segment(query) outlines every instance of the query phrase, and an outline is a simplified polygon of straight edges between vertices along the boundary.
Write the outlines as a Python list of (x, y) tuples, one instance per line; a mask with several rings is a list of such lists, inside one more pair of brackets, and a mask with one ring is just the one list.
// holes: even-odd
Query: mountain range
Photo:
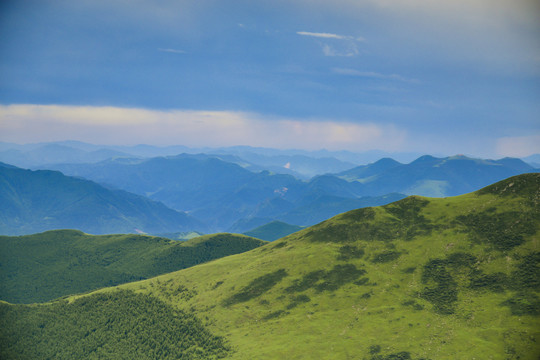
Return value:
[(0, 302), (0, 357), (5, 358), (80, 358), (239, 359), (328, 359), (538, 359), (540, 352), (540, 255), (538, 248), (540, 221), (540, 174), (527, 174), (509, 178), (469, 194), (445, 198), (409, 197), (384, 206), (359, 209), (347, 212), (250, 251), (145, 280), (69, 297), (41, 305), (16, 305)]
[(150, 232), (171, 232), (193, 230), (203, 227), (201, 223), (185, 213), (173, 210), (159, 202), (121, 190), (112, 190), (88, 180), (66, 176), (57, 171), (40, 170), (34, 171), (22, 169), (0, 163), (0, 233), (7, 235), (29, 234), (54, 229), (78, 229), (92, 234)]
[(537, 171), (533, 167), (518, 159), (484, 160), (457, 156), (442, 158), (423, 156), (408, 164), (403, 164), (386, 157), (374, 163), (353, 168), (343, 172), (316, 176), (307, 181), (298, 179), (291, 175), (272, 173), (268, 171), (253, 172), (216, 155), (200, 154), (182, 154), (174, 156), (145, 159), (114, 159), (92, 164), (70, 164), (50, 166), (68, 175), (82, 177), (109, 186), (149, 197), (179, 211), (184, 211), (207, 224), (209, 231), (224, 231), (243, 232), (275, 220), (301, 226), (310, 226), (337, 214), (360, 207), (382, 205), (410, 195), (445, 197), (467, 193), (514, 175)]
[(425, 155), (408, 164), (402, 164), (392, 159), (384, 158), (372, 164), (357, 167), (337, 174), (340, 178), (363, 184), (360, 193), (364, 195), (381, 195), (393, 192), (403, 193), (409, 195), (416, 195), (438, 197), (453, 196), (471, 192), (495, 182), (517, 174), (537, 172), (535, 168), (519, 159), (513, 158), (507, 158), (496, 160), (473, 159), (462, 155), (441, 158)]
[[(373, 150), (359, 153), (344, 151), (333, 151), (323, 150), (315, 151), (295, 150), (291, 149), (285, 150), (245, 146), (237, 146), (217, 148), (191, 148), (179, 145), (169, 146), (155, 146), (142, 144), (133, 146), (103, 145), (97, 145), (76, 141), (62, 141), (55, 142), (28, 144), (23, 145), (11, 143), (0, 142), (0, 162), (9, 163), (22, 168), (46, 168), (50, 165), (72, 163), (93, 163), (116, 157), (147, 158), (163, 156), (172, 156), (184, 153), (194, 154), (203, 153), (220, 157), (253, 171), (269, 170), (276, 173), (291, 174), (298, 178), (306, 180), (314, 176), (345, 171), (359, 165), (373, 163), (382, 158), (391, 158), (403, 163), (410, 163), (422, 155), (421, 153), (391, 153)], [(540, 168), (540, 154), (535, 154), (521, 159), (535, 168)]]
[(205, 223), (209, 232), (226, 231), (242, 232), (275, 220), (287, 221), (300, 226), (312, 225), (338, 213), (362, 206), (371, 206), (385, 204), (405, 196), (396, 194), (364, 198), (360, 196), (361, 183), (349, 182), (330, 175), (319, 176), (305, 182), (290, 175), (272, 173), (268, 171), (252, 172), (234, 163), (228, 162), (214, 155), (198, 154), (181, 154), (183, 155), (145, 159), (115, 159), (93, 164), (71, 164), (51, 166), (52, 169), (58, 170), (67, 175), (85, 178), (109, 187), (125, 190), (163, 203), (173, 209), (184, 211)]
[[(181, 150), (185, 147), (160, 148), (147, 146), (101, 148), (95, 145), (73, 142), (21, 146), (10, 149), (10, 144), (0, 144), (0, 155), (15, 152), (43, 161), (64, 161), (76, 159), (80, 163), (43, 165), (44, 170), (62, 171), (54, 175), (53, 182), (51, 172), (5, 170), (8, 166), (2, 165), (3, 172), (10, 172), (14, 178), (8, 181), (5, 174), (4, 186), (0, 186), (0, 197), (7, 199), (0, 207), (4, 211), (0, 218), (0, 232), (7, 235), (26, 234), (55, 229), (74, 228), (94, 234), (136, 232), (156, 234), (197, 231), (208, 233), (224, 231), (242, 233), (275, 221), (279, 221), (298, 226), (310, 226), (343, 212), (362, 207), (383, 205), (411, 195), (443, 197), (464, 194), (513, 175), (538, 171), (521, 160), (508, 158), (497, 160), (474, 159), (463, 156), (441, 158), (425, 155), (405, 165), (389, 157), (332, 174), (317, 175), (309, 179), (301, 179), (292, 175), (266, 170), (287, 161), (285, 169), (293, 173), (304, 164), (311, 164), (302, 172), (330, 170), (353, 165), (333, 158), (312, 158), (300, 153), (285, 154), (275, 151), (245, 147), (214, 149), (215, 154), (185, 154), (153, 158), (135, 157), (127, 153), (148, 154)], [(87, 163), (82, 161), (98, 160), (100, 156), (114, 156), (101, 161)], [(19, 187), (17, 178), (25, 178)]]

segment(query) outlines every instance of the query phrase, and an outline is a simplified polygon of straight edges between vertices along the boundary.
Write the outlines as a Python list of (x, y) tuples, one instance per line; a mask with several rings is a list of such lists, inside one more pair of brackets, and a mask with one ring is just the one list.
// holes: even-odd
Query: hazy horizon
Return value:
[(27, 143), (73, 140), (105, 145), (182, 145), (195, 148), (243, 145), (267, 148), (364, 152), (378, 150), (389, 153), (417, 153), (449, 156), (459, 154), (483, 158), (524, 157), (540, 152), (540, 6), (535, 0), (501, 1), (450, 1), (406, 0), (398, 3), (384, 0), (292, 1), (164, 1), (159, 3), (143, 0), (131, 4), (121, 1), (5, 1), (0, 6), (0, 30), (4, 35), (0, 43), (0, 142)]

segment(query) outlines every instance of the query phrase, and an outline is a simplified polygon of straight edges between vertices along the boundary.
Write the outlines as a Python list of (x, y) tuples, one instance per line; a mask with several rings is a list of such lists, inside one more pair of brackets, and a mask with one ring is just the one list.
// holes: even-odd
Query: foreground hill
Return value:
[(402, 164), (391, 159), (385, 158), (371, 164), (357, 167), (338, 174), (338, 176), (349, 181), (359, 182), (363, 184), (362, 195), (381, 195), (396, 192), (412, 195), (432, 196), (436, 197), (453, 196), (471, 192), (493, 183), (515, 175), (538, 171), (518, 158), (506, 158), (498, 160), (489, 160), (469, 158), (461, 155), (443, 158), (438, 158), (425, 155), (408, 164)]
[(170, 232), (192, 230), (202, 227), (200, 222), (182, 212), (175, 211), (158, 202), (123, 191), (108, 189), (91, 181), (66, 176), (56, 171), (33, 171), (21, 169), (0, 163), (0, 234), (12, 235), (29, 234), (54, 229), (74, 228), (90, 233), (98, 234), (111, 233), (133, 233), (137, 231), (150, 232)]
[(14, 237), (0, 236), (0, 300), (16, 303), (28, 303), (48, 301), (62, 296), (89, 291), (104, 287), (152, 277), (181, 269), (222, 257), (247, 251), (263, 245), (264, 241), (238, 234), (216, 234), (203, 236), (184, 242), (173, 241), (163, 238), (140, 235), (107, 235), (95, 236), (72, 230), (58, 230), (31, 235)]
[[(189, 358), (274, 359), (538, 359), (540, 352), (539, 244), (540, 214), (540, 174), (529, 174), (511, 178), (473, 193), (446, 199), (411, 197), (385, 206), (351, 211), (251, 251), (146, 280), (38, 306), (0, 304), (1, 352), (15, 358), (45, 358), (52, 354), (59, 358), (125, 358), (117, 355), (120, 347), (141, 357), (160, 359)], [(187, 348), (175, 338), (184, 325), (187, 343), (196, 344)], [(158, 314), (171, 314), (166, 325), (162, 325)]]

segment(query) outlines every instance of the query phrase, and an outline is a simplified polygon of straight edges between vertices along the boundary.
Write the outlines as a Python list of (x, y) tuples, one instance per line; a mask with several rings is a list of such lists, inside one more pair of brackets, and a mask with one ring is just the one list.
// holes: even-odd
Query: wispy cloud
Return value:
[(186, 54), (187, 52), (183, 50), (168, 48), (158, 48), (158, 51), (163, 52), (178, 54)]
[(358, 55), (359, 51), (357, 46), (355, 44), (351, 43), (346, 46), (342, 46), (339, 48), (336, 47), (328, 44), (322, 44), (322, 49), (325, 56), (338, 56), (349, 57), (353, 56)]
[(390, 151), (398, 151), (406, 140), (407, 135), (405, 131), (391, 125), (381, 125), (369, 122), (351, 122), (341, 121), (266, 117), (259, 114), (229, 111), (203, 111), (175, 110), (163, 111), (132, 108), (44, 105), (0, 105), (0, 140), (21, 143), (64, 140), (69, 139), (104, 144), (136, 144), (141, 143), (166, 145), (173, 144), (182, 144), (188, 146), (222, 146), (245, 145), (281, 148), (325, 149), (336, 150), (344, 149), (361, 151), (375, 148)]
[(400, 75), (394, 74), (383, 74), (375, 72), (370, 72), (360, 71), (355, 69), (343, 68), (332, 68), (332, 72), (336, 74), (343, 75), (360, 77), (380, 79), (392, 80), (413, 83), (419, 83), (419, 80), (412, 78), (407, 78)]
[(297, 35), (316, 37), (317, 38), (332, 39), (347, 40), (365, 41), (365, 39), (361, 37), (357, 37), (341, 35), (330, 33), (324, 33), (312, 32), (300, 31), (296, 33), (299, 34)]
[(361, 37), (356, 37), (331, 33), (321, 32), (316, 32), (298, 31), (296, 34), (303, 36), (312, 37), (318, 39), (324, 55), (327, 56), (343, 56), (348, 57), (357, 55), (359, 52), (357, 42), (363, 42), (366, 40)]

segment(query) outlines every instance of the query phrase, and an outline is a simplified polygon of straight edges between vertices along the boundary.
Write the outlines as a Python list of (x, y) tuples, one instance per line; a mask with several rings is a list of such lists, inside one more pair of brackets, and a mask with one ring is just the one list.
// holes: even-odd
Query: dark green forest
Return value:
[(152, 296), (140, 294), (125, 290), (116, 290), (80, 298), (70, 303), (62, 299), (51, 304), (28, 306), (0, 303), (0, 358), (16, 360), (41, 359), (115, 359), (183, 359), (217, 359), (225, 357), (230, 350), (223, 338), (213, 335), (205, 327), (194, 315), (175, 308)]
[(94, 236), (73, 230), (58, 230), (33, 235), (14, 237), (0, 236), (0, 299), (12, 303), (30, 303), (47, 301), (63, 296), (148, 278), (158, 275), (182, 269), (222, 257), (247, 251), (262, 245), (267, 242), (241, 235), (225, 234), (209, 235), (183, 242), (162, 238), (131, 234)]

